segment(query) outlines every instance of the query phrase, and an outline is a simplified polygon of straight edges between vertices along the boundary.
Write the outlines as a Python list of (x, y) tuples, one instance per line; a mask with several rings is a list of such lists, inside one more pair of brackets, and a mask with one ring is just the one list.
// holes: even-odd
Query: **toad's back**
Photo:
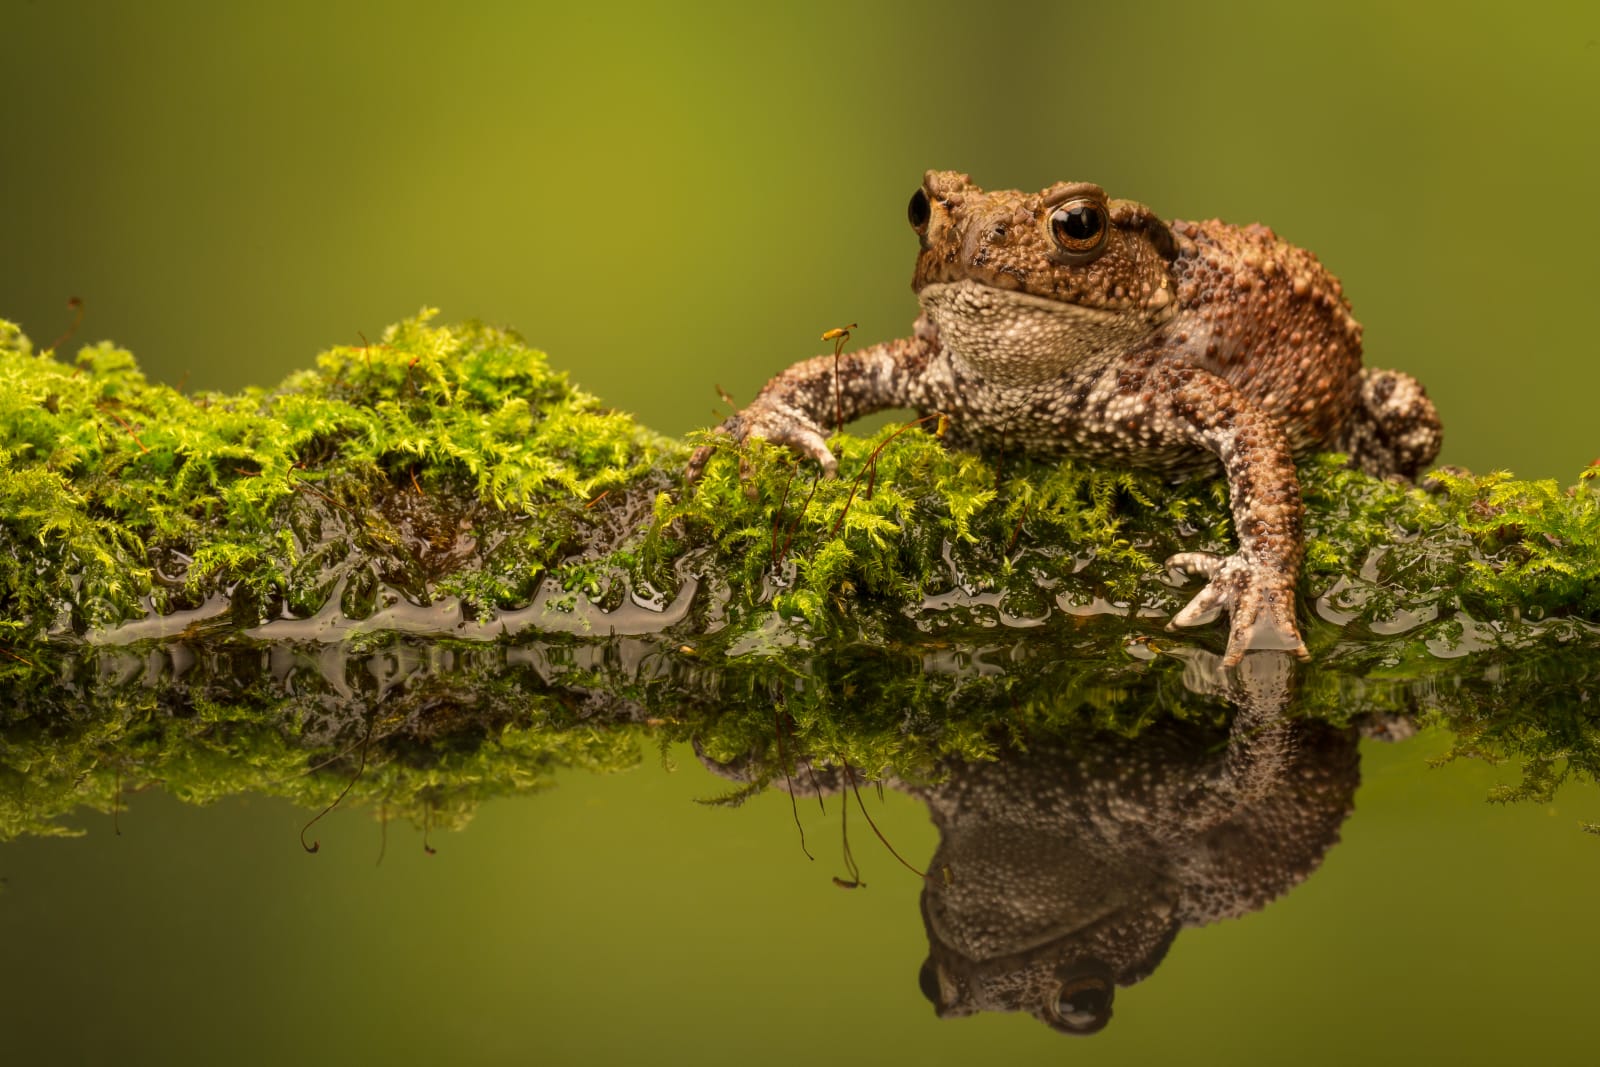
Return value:
[(1213, 221), (1172, 223), (1178, 251), (1172, 262), (1178, 309), (1163, 329), (1170, 354), (1192, 361), (1224, 378), (1282, 422), (1295, 452), (1337, 447), (1347, 423), (1361, 416), (1357, 399), (1361, 378), (1361, 325), (1352, 317), (1340, 283), (1311, 253), (1279, 240), (1270, 228), (1258, 224), (1242, 227)]

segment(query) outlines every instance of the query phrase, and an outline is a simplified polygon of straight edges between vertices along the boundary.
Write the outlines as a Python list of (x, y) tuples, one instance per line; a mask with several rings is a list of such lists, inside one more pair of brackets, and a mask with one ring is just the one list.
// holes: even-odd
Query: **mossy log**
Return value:
[[(428, 824), (459, 822), (483, 794), (534, 787), (553, 765), (621, 766), (637, 758), (637, 731), (696, 743), (714, 759), (779, 749), (846, 761), (870, 776), (927, 774), (947, 754), (971, 758), (1030, 729), (1133, 731), (1160, 715), (1224, 717), (1252, 683), (1213, 670), (1222, 625), (1169, 635), (1162, 626), (1189, 596), (1160, 566), (1171, 552), (1225, 551), (1233, 541), (1223, 484), (949, 452), (927, 424), (833, 439), (841, 477), (828, 481), (781, 449), (727, 444), (693, 486), (681, 476), (692, 445), (655, 434), (578, 390), (510, 332), (479, 325), (437, 327), (425, 312), (365, 346), (335, 348), (273, 390), (191, 395), (145, 381), (130, 353), (102, 343), (65, 363), (0, 322), (0, 834), (42, 830), (77, 803), (112, 808), (126, 783), (154, 779), (195, 800), (249, 787), (322, 804), (341, 792), (359, 752), (363, 793)], [(1309, 531), (1300, 616), (1313, 661), (1289, 669), (1299, 712), (1338, 719), (1381, 711), (1439, 716), (1455, 727), (1462, 750), (1527, 760), (1519, 795), (1544, 795), (1571, 772), (1591, 778), (1597, 765), (1589, 693), (1600, 651), (1600, 485), (1586, 468), (1576, 486), (1440, 473), (1436, 492), (1352, 473), (1331, 456), (1301, 466)]]
[[(131, 355), (106, 343), (84, 349), (72, 365), (33, 351), (14, 325), (0, 326), (0, 640), (115, 643), (196, 630), (333, 639), (392, 630), (472, 638), (531, 631), (637, 632), (686, 623), (686, 632), (746, 643), (777, 627), (805, 641), (905, 625), (924, 633), (954, 624), (1029, 626), (1095, 617), (1130, 640), (1213, 642), (1221, 631), (1156, 636), (1185, 595), (1159, 565), (1176, 550), (1226, 551), (1232, 539), (1223, 484), (1211, 479), (1169, 485), (1150, 475), (948, 452), (925, 426), (836, 439), (842, 476), (829, 481), (782, 451), (757, 445), (736, 458), (731, 447), (694, 486), (680, 476), (690, 446), (652, 433), (580, 391), (511, 333), (479, 325), (433, 327), (425, 315), (390, 328), (377, 345), (335, 348), (275, 389), (191, 396), (145, 380)], [(1443, 474), (1438, 494), (1364, 477), (1323, 456), (1303, 465), (1309, 536), (1301, 593), (1311, 648), (1319, 655), (1444, 655), (1592, 629), (1600, 614), (1600, 487), (1589, 468), (1578, 486)]]

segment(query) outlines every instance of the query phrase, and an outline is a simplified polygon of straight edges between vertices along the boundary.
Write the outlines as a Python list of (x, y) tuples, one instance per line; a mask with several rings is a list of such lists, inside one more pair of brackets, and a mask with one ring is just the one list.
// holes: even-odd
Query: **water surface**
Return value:
[[(1171, 849), (1096, 852), (1084, 845), (1168, 819), (1182, 825), (1204, 802), (1266, 811), (1220, 845), (1250, 883), (1261, 856), (1316, 869), (1267, 878), (1265, 908), (1176, 934), (1148, 977), (1117, 990), (1110, 1024), (1090, 1038), (1065, 1037), (1024, 1014), (937, 1019), (918, 978), (931, 947), (918, 896), (1012, 876), (965, 852), (945, 852), (925, 883), (880, 845), (853, 802), (843, 829), (839, 772), (793, 773), (794, 812), (779, 776), (737, 808), (705, 805), (761, 770), (739, 760), (712, 773), (688, 744), (659, 749), (652, 727), (615, 726), (639, 741), (638, 765), (614, 774), (554, 768), (549, 788), (483, 803), (460, 832), (376, 820), (373, 806), (335, 811), (306, 832), (321, 848), (304, 852), (300, 833), (315, 810), (249, 794), (195, 808), (152, 788), (130, 796), (116, 813), (71, 816), (78, 839), (21, 839), (0, 847), (0, 929), (13, 965), (0, 1006), (10, 1047), (60, 1061), (214, 1062), (220, 1049), (239, 1062), (335, 1062), (382, 1057), (401, 1062), (814, 1062), (818, 1056), (952, 1063), (1090, 1056), (1097, 1062), (1373, 1062), (1545, 1060), (1584, 1049), (1589, 963), (1600, 949), (1589, 911), (1600, 848), (1578, 825), (1600, 818), (1600, 789), (1570, 784), (1545, 803), (1489, 804), (1493, 786), (1522, 780), (1517, 766), (1458, 760), (1434, 767), (1453, 739), (1438, 727), (1408, 738), (1404, 719), (1366, 716), (1365, 731), (1246, 708), (1231, 727), (1208, 714), (1186, 723), (1159, 716), (1134, 739), (1099, 732), (1064, 743), (1061, 771), (1040, 770), (1041, 744), (1003, 803), (1021, 803), (1067, 781), (1101, 815), (1128, 807), (1117, 760), (1159, 749), (1170, 732), (1187, 740), (1150, 767), (1192, 789), (1171, 806), (1122, 813), (1115, 834), (1074, 817), (1059, 824), (1071, 844), (1030, 841), (1018, 856), (1052, 856), (1059, 869), (1031, 876), (1055, 901), (1093, 884), (1065, 909), (1077, 916), (1136, 897), (1156, 869), (1193, 871), (1195, 832), (1165, 830)], [(946, 782), (860, 791), (877, 828), (913, 866), (929, 866), (940, 843), (928, 809), (950, 795)], [(1218, 777), (1242, 759), (1289, 760), (1256, 794), (1227, 797)], [(1305, 847), (1284, 813), (1311, 804), (1330, 831)]]

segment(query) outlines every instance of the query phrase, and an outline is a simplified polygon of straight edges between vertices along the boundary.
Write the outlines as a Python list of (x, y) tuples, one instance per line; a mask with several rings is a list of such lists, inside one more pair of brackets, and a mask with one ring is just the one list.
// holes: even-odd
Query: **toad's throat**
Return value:
[(923, 309), (947, 351), (991, 384), (1007, 388), (1032, 386), (1086, 370), (1109, 359), (1112, 353), (1124, 351), (1152, 328), (1137, 316), (1053, 300), (1023, 292), (997, 288), (970, 279), (928, 284), (917, 293)]

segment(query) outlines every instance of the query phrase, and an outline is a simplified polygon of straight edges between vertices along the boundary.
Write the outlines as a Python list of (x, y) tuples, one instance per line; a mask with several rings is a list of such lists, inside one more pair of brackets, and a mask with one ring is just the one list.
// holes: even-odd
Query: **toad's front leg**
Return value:
[[(837, 460), (826, 445), (827, 427), (837, 430), (854, 419), (891, 407), (921, 407), (924, 398), (920, 387), (924, 371), (938, 348), (931, 340), (917, 337), (890, 341), (848, 353), (819, 356), (794, 365), (770, 380), (748, 407), (725, 420), (715, 431), (739, 442), (758, 437), (785, 446), (818, 462), (829, 477), (837, 471)], [(709, 444), (699, 447), (689, 461), (687, 477), (696, 480), (715, 448)]]
[(1248, 649), (1288, 650), (1305, 659), (1308, 655), (1295, 621), (1295, 585), (1303, 553), (1303, 505), (1289, 443), (1277, 421), (1254, 406), (1225, 380), (1199, 368), (1179, 365), (1123, 377), (1120, 392), (1137, 396), (1144, 418), (1164, 430), (1214, 453), (1221, 461), (1229, 488), (1230, 503), (1240, 547), (1234, 555), (1222, 557), (1206, 553), (1181, 553), (1168, 560), (1168, 566), (1207, 578), (1207, 584), (1170, 622), (1169, 629), (1202, 624), (1224, 610), (1229, 613), (1230, 629), (1223, 665), (1236, 665)]

